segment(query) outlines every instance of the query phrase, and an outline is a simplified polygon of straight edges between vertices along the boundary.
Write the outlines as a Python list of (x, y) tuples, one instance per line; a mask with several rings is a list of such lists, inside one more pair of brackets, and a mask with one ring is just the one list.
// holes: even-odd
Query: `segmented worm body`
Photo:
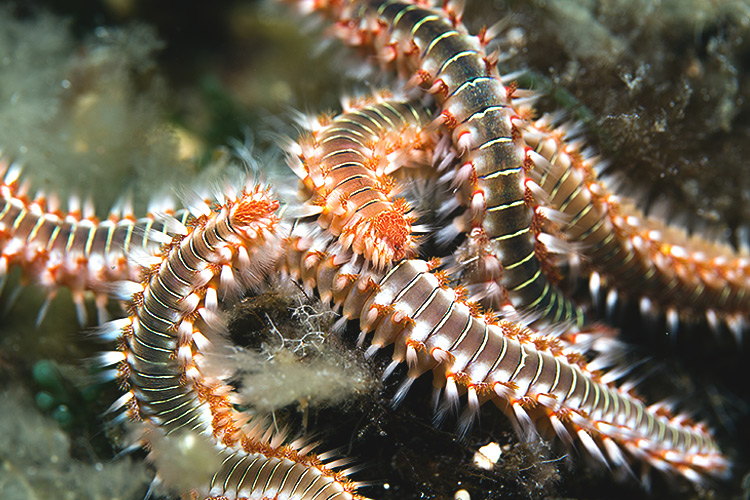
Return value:
[(404, 73), (412, 75), (411, 81), (429, 89), (440, 103), (442, 124), (451, 131), (454, 146), (462, 155), (462, 173), (467, 211), (463, 231), (478, 229), (491, 245), (491, 257), (498, 261), (501, 274), (499, 281), (508, 298), (498, 298), (501, 304), (508, 300), (516, 308), (533, 311), (544, 321), (582, 323), (584, 315), (547, 278), (539, 261), (544, 256), (535, 237), (535, 213), (526, 189), (523, 150), (511, 123), (517, 112), (507, 98), (513, 92), (502, 84), (491, 56), (484, 53), (485, 37), (472, 37), (451, 10), (431, 9), (417, 2), (401, 1), (369, 1), (361, 7), (343, 8), (337, 4), (316, 6), (331, 8), (342, 38), (351, 44), (374, 49), (385, 64), (395, 63)]
[(647, 462), (659, 470), (680, 473), (692, 481), (700, 482), (704, 474), (724, 475), (728, 465), (706, 427), (658, 406), (648, 408), (627, 389), (616, 386), (611, 378), (604, 378), (592, 367), (601, 365), (596, 358), (587, 363), (575, 346), (509, 321), (497, 322), (492, 313), (482, 316), (477, 305), (467, 300), (466, 290), (450, 288), (446, 272), (433, 273), (434, 264), (417, 260), (402, 260), (389, 269), (379, 270), (367, 265), (367, 258), (340, 245), (330, 232), (323, 233), (313, 225), (299, 223), (288, 242), (282, 269), (300, 281), (309, 292), (317, 288), (322, 299), (341, 309), (343, 320), (360, 319), (360, 344), (372, 332), (368, 354), (395, 343), (393, 361), (384, 373), (389, 374), (402, 362), (409, 362), (409, 374), (394, 398), (401, 400), (418, 376), (430, 370), (434, 371), (436, 388), (444, 390), (445, 402), (441, 412), (458, 405), (459, 392), (467, 392), (468, 408), (459, 424), (464, 432), (468, 429), (482, 402), (492, 400), (519, 424), (522, 433), (529, 434), (537, 428), (550, 428), (568, 443), (575, 437), (592, 456), (605, 463), (626, 469), (633, 458)]
[(216, 213), (205, 214), (195, 219), (188, 233), (187, 228), (163, 249), (161, 262), (150, 269), (142, 283), (123, 284), (126, 299), (132, 294), (130, 317), (110, 323), (109, 328), (115, 333), (119, 330), (123, 334), (125, 343), (120, 364), (121, 378), (134, 387), (129, 394), (141, 415), (169, 433), (185, 427), (191, 428), (210, 425), (206, 401), (217, 396), (206, 386), (195, 360), (201, 346), (209, 345), (206, 336), (214, 332), (219, 324), (219, 295), (232, 297), (240, 289), (257, 283), (273, 262), (273, 251), (269, 248), (277, 222), (274, 213), (279, 204), (256, 186), (231, 200)]
[[(642, 298), (641, 307), (646, 312), (658, 307), (666, 309), (670, 325), (675, 325), (677, 316), (705, 315), (712, 324), (724, 319), (737, 336), (744, 330), (750, 301), (750, 259), (725, 245), (711, 243), (643, 215), (630, 201), (614, 194), (596, 177), (595, 163), (544, 118), (533, 123), (525, 118), (531, 114), (528, 109), (519, 110), (521, 99), (514, 99), (514, 88), (503, 86), (490, 57), (482, 49), (488, 35), (471, 38), (460, 23), (460, 15), (447, 8), (440, 10), (407, 1), (366, 2), (365, 15), (356, 9), (334, 12), (340, 20), (338, 31), (350, 44), (375, 48), (381, 60), (396, 64), (400, 70), (436, 95), (442, 106), (442, 120), (452, 131), (454, 145), (464, 158), (458, 176), (468, 180), (465, 196), (471, 226), (466, 257), (476, 268), (467, 274), (478, 282), (502, 272), (500, 281), (515, 307), (535, 309), (552, 321), (572, 321), (581, 324), (583, 317), (546, 277), (545, 270), (555, 268), (546, 261), (546, 248), (537, 236), (540, 224), (530, 205), (534, 198), (526, 188), (526, 180), (534, 180), (546, 194), (543, 202), (564, 214), (569, 222), (562, 223), (564, 237), (576, 246), (595, 270), (592, 288), (604, 286)], [(492, 255), (499, 256), (500, 266), (492, 264)]]
[(285, 445), (285, 435), (274, 431), (264, 420), (245, 415), (234, 409), (232, 389), (221, 379), (206, 373), (201, 360), (213, 343), (221, 343), (220, 306), (242, 291), (258, 286), (280, 253), (276, 231), (278, 202), (257, 186), (243, 190), (236, 198), (229, 197), (219, 209), (199, 216), (162, 250), (162, 262), (152, 268), (141, 283), (122, 284), (123, 295), (131, 297), (129, 317), (109, 323), (102, 330), (103, 337), (120, 337), (123, 350), (103, 356), (104, 363), (118, 365), (118, 379), (131, 389), (116, 405), (126, 407), (132, 417), (143, 420), (160, 434), (169, 435), (191, 432), (212, 435), (223, 461), (208, 485), (196, 485), (195, 491), (212, 497), (233, 498), (274, 498), (278, 495), (291, 500), (309, 500), (320, 498), (347, 500), (357, 497), (354, 493), (355, 485), (326, 465), (299, 441)]
[(521, 136), (529, 149), (527, 155), (533, 165), (530, 175), (548, 195), (548, 201), (552, 207), (568, 215), (569, 221), (564, 231), (570, 241), (579, 242), (581, 252), (596, 271), (593, 288), (598, 290), (600, 278), (605, 281), (604, 285), (642, 298), (641, 307), (646, 311), (657, 305), (668, 310), (668, 317), (679, 313), (690, 316), (706, 315), (713, 324), (719, 318), (725, 319), (737, 336), (743, 331), (750, 303), (750, 256), (738, 253), (725, 245), (710, 242), (700, 237), (688, 237), (684, 231), (667, 225), (640, 212), (631, 200), (613, 194), (596, 175), (597, 159), (581, 151), (566, 135), (564, 128), (556, 129), (548, 116), (534, 122), (518, 123)]
[(292, 500), (341, 500), (364, 499), (359, 495), (352, 493), (353, 485), (340, 474), (333, 473), (326, 467), (316, 463), (316, 457), (304, 457), (299, 453), (290, 451), (269, 457), (263, 454), (234, 454), (227, 459), (212, 480), (208, 499), (223, 500), (233, 498), (239, 499), (256, 498), (263, 500), (287, 499)]
[(424, 371), (435, 370), (445, 378), (445, 395), (449, 400), (457, 398), (457, 386), (463, 386), (468, 393), (469, 410), (475, 410), (482, 400), (490, 399), (517, 418), (524, 432), (529, 432), (533, 421), (546, 416), (556, 434), (566, 440), (575, 435), (587, 451), (600, 460), (619, 466), (626, 464), (621, 449), (661, 470), (677, 471), (694, 481), (700, 481), (703, 473), (722, 474), (728, 465), (704, 425), (687, 422), (687, 418), (649, 409), (638, 399), (587, 369), (582, 358), (548, 337), (506, 321), (495, 324), (491, 319), (473, 314), (470, 305), (448, 286), (444, 277), (430, 272), (430, 266), (422, 261), (399, 262), (379, 283), (379, 290), (365, 302), (361, 316), (361, 329), (373, 332), (373, 346), (396, 343), (394, 360), (408, 360), (410, 372), (404, 387)]
[(619, 467), (627, 467), (630, 457), (645, 461), (660, 470), (680, 473), (692, 481), (700, 482), (703, 474), (725, 474), (727, 463), (706, 427), (658, 406), (648, 407), (638, 398), (590, 369), (582, 356), (553, 338), (505, 320), (497, 322), (493, 316), (482, 315), (475, 304), (467, 300), (464, 292), (450, 287), (445, 272), (434, 272), (437, 262), (405, 259), (386, 272), (361, 271), (363, 264), (349, 254), (336, 255), (326, 251), (331, 240), (316, 235), (315, 229), (300, 227), (296, 235), (291, 238), (284, 264), (287, 271), (308, 286), (317, 284), (322, 297), (340, 307), (345, 319), (360, 319), (361, 337), (373, 333), (368, 354), (395, 343), (392, 365), (386, 369), (386, 375), (405, 360), (409, 366), (409, 374), (394, 398), (401, 399), (417, 377), (430, 370), (434, 372), (436, 389), (444, 388), (445, 401), (444, 410), (458, 404), (459, 391), (467, 393), (468, 409), (459, 425), (466, 431), (482, 402), (491, 400), (519, 424), (523, 434), (533, 433), (535, 428), (549, 427), (567, 443), (575, 436), (593, 457)]
[(291, 165), (313, 197), (308, 203), (319, 214), (318, 222), (339, 239), (344, 248), (351, 248), (379, 267), (415, 254), (416, 242), (412, 232), (413, 217), (409, 213), (409, 204), (402, 198), (393, 198), (397, 185), (391, 174), (403, 165), (425, 162), (429, 156), (426, 151), (428, 136), (424, 129), (429, 118), (408, 102), (389, 99), (378, 99), (379, 102), (360, 101), (328, 122), (320, 123), (310, 136), (300, 141), (299, 152), (292, 160)]
[[(43, 195), (30, 200), (20, 182), (20, 168), (4, 163), (0, 160), (0, 223), (0, 280), (13, 267), (21, 268), (24, 281), (41, 286), (47, 290), (47, 301), (40, 311), (39, 322), (43, 317), (47, 306), (60, 287), (66, 287), (72, 292), (81, 325), (85, 323), (84, 293), (91, 292), (95, 293), (100, 322), (106, 318), (105, 307), (111, 283), (126, 279), (137, 280), (142, 269), (137, 259), (130, 258), (133, 254), (154, 255), (164, 243), (171, 239), (169, 228), (152, 215), (136, 220), (132, 213), (113, 212), (107, 220), (101, 221), (94, 216), (93, 209), (87, 208), (83, 214), (78, 207), (65, 214), (56, 209), (50, 209), (48, 200)], [(184, 221), (186, 214), (175, 214)]]
[[(429, 164), (440, 134), (426, 134), (427, 117), (420, 105), (380, 96), (356, 103), (336, 118), (319, 120), (293, 150), (293, 165), (308, 198), (305, 214), (318, 216), (316, 225), (297, 220), (293, 233), (283, 240), (278, 234), (277, 203), (265, 190), (254, 186), (180, 219), (113, 217), (103, 223), (73, 210), (67, 216), (48, 208), (43, 197), (30, 201), (19, 187), (17, 170), (10, 169), (0, 187), (0, 274), (21, 266), (25, 277), (52, 290), (68, 286), (77, 298), (90, 289), (102, 297), (114, 287), (128, 303), (128, 317), (102, 326), (102, 337), (119, 342), (121, 351), (102, 355), (102, 364), (116, 366), (115, 376), (128, 391), (114, 406), (143, 423), (146, 444), (191, 433), (204, 437), (217, 462), (207, 477), (195, 477), (189, 495), (212, 499), (311, 500), (362, 499), (338, 462), (313, 454), (305, 440), (291, 442), (262, 418), (240, 411), (227, 374), (214, 373), (205, 358), (222, 350), (223, 310), (242, 294), (258, 286), (271, 272), (286, 273), (341, 310), (343, 320), (359, 320), (361, 345), (369, 338), (367, 356), (393, 343), (394, 351), (385, 377), (406, 361), (409, 371), (394, 400), (404, 398), (416, 378), (431, 370), (440, 414), (448, 413), (465, 395), (468, 407), (458, 422), (465, 433), (483, 403), (490, 400), (511, 418), (523, 436), (549, 430), (569, 444), (575, 440), (598, 461), (626, 470), (635, 459), (701, 484), (707, 475), (724, 476), (729, 466), (706, 426), (658, 405), (648, 406), (614, 375), (597, 371), (607, 362), (581, 354), (581, 346), (559, 340), (556, 335), (483, 313), (464, 287), (454, 287), (437, 260), (418, 260), (409, 204), (398, 198), (394, 171), (412, 163)], [(504, 86), (485, 47), (489, 35), (469, 36), (451, 5), (432, 10), (419, 1), (334, 2), (314, 1), (315, 8), (331, 7), (339, 22), (339, 31), (353, 44), (370, 48), (437, 97), (443, 134), (449, 134), (461, 160), (455, 174), (459, 200), (468, 208), (458, 223), (468, 238), (463, 250), (484, 263), (476, 281), (496, 277), (511, 304), (548, 323), (581, 324), (584, 315), (554, 286), (541, 232), (545, 217), (536, 210), (543, 201), (568, 217), (563, 233), (624, 290), (635, 290), (669, 307), (697, 307), (722, 313), (731, 323), (740, 323), (747, 305), (748, 261), (723, 247), (701, 245), (641, 216), (609, 192), (593, 173), (592, 161), (546, 122), (528, 122), (511, 87)], [(127, 259), (136, 248), (159, 260), (140, 276), (143, 266)], [(532, 182), (545, 196), (531, 194)]]

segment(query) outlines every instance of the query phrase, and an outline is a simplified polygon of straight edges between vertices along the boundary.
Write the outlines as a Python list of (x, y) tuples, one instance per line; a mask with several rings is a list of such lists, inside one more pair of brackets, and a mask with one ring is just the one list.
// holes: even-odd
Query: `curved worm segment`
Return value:
[(530, 175), (547, 195), (546, 201), (551, 207), (567, 216), (568, 221), (561, 226), (568, 240), (579, 244), (579, 250), (595, 270), (596, 285), (592, 287), (597, 295), (600, 288), (608, 287), (641, 297), (642, 311), (650, 313), (657, 305), (675, 316), (679, 313), (688, 316), (704, 315), (713, 326), (723, 318), (737, 336), (741, 336), (750, 303), (750, 258), (746, 254), (735, 251), (727, 245), (708, 241), (698, 236), (689, 236), (683, 231), (646, 216), (628, 199), (614, 195), (597, 175), (597, 170), (602, 170), (602, 162), (576, 140), (576, 129), (568, 125), (556, 126), (552, 117), (546, 116), (538, 120), (518, 123), (521, 136), (527, 145), (526, 156), (531, 167)]
[(10, 164), (0, 157), (0, 251), (0, 285), (9, 271), (15, 267), (21, 268), (23, 281), (43, 287), (47, 293), (47, 300), (40, 311), (37, 323), (41, 322), (49, 304), (62, 286), (72, 292), (80, 324), (86, 324), (84, 297), (93, 291), (100, 323), (107, 320), (106, 305), (111, 283), (125, 279), (137, 279), (143, 267), (142, 262), (154, 257), (163, 243), (169, 241), (174, 233), (184, 227), (185, 214), (175, 214), (180, 219), (169, 227), (152, 214), (136, 220), (130, 208), (114, 208), (106, 220), (100, 221), (94, 214), (94, 207), (87, 203), (82, 208), (79, 200), (72, 198), (67, 213), (62, 212), (56, 199), (40, 194), (33, 198), (28, 195), (28, 188), (20, 180), (21, 168), (16, 164)]
[[(481, 403), (491, 400), (514, 420), (521, 435), (529, 436), (548, 427), (565, 442), (572, 443), (576, 438), (588, 453), (604, 463), (627, 469), (632, 459), (642, 460), (660, 471), (676, 472), (697, 483), (702, 482), (705, 475), (726, 475), (728, 464), (705, 425), (695, 423), (660, 406), (647, 407), (628, 388), (616, 386), (610, 377), (594, 371), (594, 367), (607, 365), (606, 361), (588, 360), (580, 354), (583, 343), (565, 341), (506, 320), (498, 321), (493, 313), (486, 314), (466, 298), (464, 290), (450, 288), (445, 273), (435, 271), (435, 264), (419, 260), (404, 260), (385, 273), (365, 272), (357, 259), (331, 254), (337, 247), (329, 240), (315, 238), (312, 231), (301, 231), (292, 243), (298, 250), (288, 253), (286, 265), (291, 274), (319, 287), (341, 310), (345, 319), (360, 318), (360, 344), (371, 333), (368, 357), (389, 344), (394, 344), (393, 362), (386, 371), (385, 377), (400, 363), (406, 362), (409, 367), (407, 378), (394, 398), (396, 403), (405, 395), (415, 378), (433, 370), (436, 386), (444, 389), (445, 399), (441, 414), (458, 405), (460, 393), (467, 393), (468, 409), (458, 422), (462, 432), (467, 432)], [(315, 262), (308, 261), (309, 250), (314, 248)]]
[(411, 104), (390, 99), (378, 98), (375, 102), (363, 101), (350, 104), (345, 112), (338, 116), (318, 123), (310, 137), (306, 138), (295, 148), (298, 152), (291, 161), (311, 199), (308, 204), (316, 207), (311, 211), (319, 213), (318, 222), (332, 234), (338, 236), (342, 246), (362, 255), (377, 267), (381, 267), (416, 253), (416, 240), (412, 233), (413, 218), (409, 204), (402, 198), (394, 198), (398, 186), (391, 176), (398, 168), (423, 163), (428, 159), (429, 135), (424, 130), (428, 120)]
[(348, 42), (374, 52), (386, 66), (393, 66), (414, 85), (418, 85), (434, 96), (442, 108), (435, 123), (451, 134), (453, 145), (462, 157), (461, 198), (467, 208), (460, 230), (470, 232), (476, 228), (481, 229), (492, 244), (490, 250), (502, 267), (499, 285), (507, 294), (493, 297), (496, 306), (507, 300), (516, 308), (534, 312), (538, 320), (548, 323), (563, 322), (581, 325), (584, 320), (583, 313), (557, 289), (544, 272), (552, 267), (543, 263), (548, 253), (537, 243), (534, 208), (527, 203), (523, 148), (512, 120), (529, 113), (515, 108), (512, 101), (515, 91), (503, 84), (495, 67), (496, 58), (485, 52), (489, 34), (470, 35), (460, 21), (459, 9), (451, 7), (432, 9), (420, 2), (398, 1), (373, 1), (358, 9), (334, 2), (317, 5), (337, 20), (336, 33)]
[(627, 468), (629, 463), (625, 456), (645, 461), (661, 471), (677, 472), (694, 482), (702, 482), (704, 474), (721, 475), (726, 473), (728, 464), (706, 427), (657, 407), (647, 407), (635, 396), (611, 383), (605, 383), (599, 374), (589, 370), (583, 358), (563, 343), (508, 321), (495, 322), (478, 314), (449, 287), (439, 286), (439, 280), (419, 261), (404, 261), (379, 282), (379, 292), (373, 294), (363, 307), (361, 323), (364, 330), (373, 332), (372, 344), (378, 348), (395, 342), (394, 361), (409, 363), (408, 379), (413, 379), (429, 370), (434, 370), (438, 385), (444, 387), (446, 402), (442, 411), (457, 406), (460, 391), (467, 393), (468, 411), (458, 422), (462, 432), (466, 432), (482, 401), (492, 400), (516, 422), (522, 435), (530, 435), (548, 425), (566, 442), (575, 437), (591, 455), (606, 463)]
[(278, 495), (297, 500), (317, 498), (322, 493), (327, 498), (345, 500), (360, 498), (353, 483), (329, 461), (310, 453), (312, 448), (301, 441), (288, 444), (284, 433), (278, 433), (264, 420), (241, 413), (233, 407), (236, 399), (231, 387), (206, 367), (204, 357), (222, 338), (221, 307), (243, 291), (259, 285), (280, 255), (281, 249), (275, 212), (280, 204), (265, 190), (255, 186), (246, 188), (234, 198), (230, 197), (220, 206), (192, 221), (186, 234), (174, 237), (162, 250), (161, 262), (151, 267), (141, 282), (131, 284), (130, 316), (113, 324), (110, 329), (120, 329), (122, 351), (109, 356), (106, 362), (118, 364), (120, 383), (131, 390), (118, 403), (131, 417), (146, 421), (145, 441), (153, 443), (163, 438), (178, 439), (183, 435), (196, 432), (211, 437), (214, 451), (223, 461), (207, 488), (194, 484), (194, 494), (226, 498), (274, 498)]

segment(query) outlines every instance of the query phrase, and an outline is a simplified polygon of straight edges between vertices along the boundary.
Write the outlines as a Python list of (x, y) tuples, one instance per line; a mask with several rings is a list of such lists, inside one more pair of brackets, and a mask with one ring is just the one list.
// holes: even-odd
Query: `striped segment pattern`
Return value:
[(519, 130), (528, 149), (526, 155), (533, 167), (530, 175), (548, 195), (548, 204), (570, 218), (563, 231), (569, 240), (580, 244), (581, 252), (606, 286), (642, 299), (642, 308), (646, 312), (655, 305), (669, 312), (686, 316), (706, 316), (710, 323), (723, 319), (739, 338), (745, 327), (745, 319), (750, 303), (750, 255), (738, 253), (725, 244), (711, 242), (698, 236), (690, 237), (683, 230), (668, 226), (655, 218), (645, 216), (629, 199), (613, 194), (597, 175), (599, 160), (590, 153), (581, 150), (575, 141), (568, 137), (566, 126), (556, 126), (548, 116), (532, 122), (519, 123)]
[(379, 268), (408, 256), (415, 256), (416, 242), (412, 234), (413, 217), (409, 214), (410, 206), (404, 199), (394, 197), (399, 188), (392, 174), (403, 166), (422, 164), (431, 157), (428, 153), (429, 135), (424, 130), (429, 118), (406, 101), (379, 99), (355, 102), (343, 113), (330, 120), (318, 120), (310, 136), (299, 140), (297, 155), (291, 158), (292, 169), (300, 176), (310, 199), (307, 203), (313, 213), (319, 213), (318, 222), (332, 234), (338, 236), (342, 246), (362, 255)]
[[(725, 476), (730, 466), (706, 426), (659, 405), (646, 406), (628, 384), (617, 385), (618, 371), (600, 372), (612, 364), (581, 346), (583, 313), (557, 289), (542, 233), (554, 225), (539, 207), (555, 209), (563, 236), (616, 288), (641, 295), (667, 308), (695, 309), (710, 319), (719, 316), (740, 332), (748, 304), (750, 260), (728, 248), (706, 243), (647, 218), (596, 178), (596, 160), (549, 120), (532, 121), (514, 86), (504, 85), (495, 68), (496, 58), (485, 51), (490, 35), (470, 36), (451, 4), (431, 9), (428, 2), (402, 0), (343, 2), (314, 1), (314, 9), (329, 9), (337, 19), (336, 30), (350, 43), (375, 52), (383, 65), (392, 66), (415, 88), (425, 90), (420, 101), (399, 100), (383, 94), (348, 104), (341, 115), (311, 121), (308, 134), (289, 147), (290, 165), (300, 179), (306, 203), (290, 234), (276, 216), (280, 204), (259, 185), (228, 193), (210, 207), (161, 218), (151, 215), (137, 221), (129, 212), (101, 221), (75, 207), (64, 215), (41, 196), (31, 199), (20, 184), (18, 168), (0, 163), (0, 276), (19, 266), (25, 279), (45, 286), (51, 298), (59, 287), (70, 288), (81, 311), (85, 292), (94, 291), (101, 311), (113, 288), (127, 304), (127, 317), (102, 326), (101, 337), (119, 342), (120, 351), (102, 355), (102, 364), (116, 366), (116, 376), (127, 392), (114, 406), (142, 424), (145, 445), (156, 445), (157, 438), (201, 435), (216, 460), (209, 478), (184, 493), (198, 499), (346, 500), (363, 498), (338, 461), (314, 454), (307, 440), (290, 441), (265, 420), (239, 408), (228, 374), (217, 375), (206, 359), (227, 347), (223, 315), (232, 304), (274, 275), (288, 276), (341, 311), (342, 321), (358, 321), (360, 346), (367, 344), (366, 358), (391, 345), (394, 351), (384, 377), (405, 363), (409, 370), (394, 399), (400, 401), (421, 374), (433, 373), (438, 417), (467, 401), (459, 422), (460, 431), (467, 432), (483, 403), (491, 401), (507, 414), (523, 437), (545, 432), (577, 446), (601, 463), (626, 472), (636, 460), (700, 484), (709, 476)], [(416, 218), (406, 200), (397, 197), (407, 167), (432, 168), (437, 157), (457, 159), (452, 171), (456, 198), (465, 211), (453, 222), (467, 238), (455, 254), (482, 265), (451, 277), (438, 260), (417, 260)], [(473, 284), (495, 279), (505, 319), (481, 308)], [(127, 257), (140, 252), (156, 263), (149, 266)]]
[(117, 363), (121, 384), (131, 389), (118, 404), (125, 407), (132, 418), (144, 421), (152, 433), (167, 436), (197, 433), (211, 436), (223, 461), (209, 485), (197, 488), (193, 493), (219, 498), (276, 498), (280, 495), (291, 500), (349, 500), (360, 497), (354, 491), (356, 486), (310, 451), (312, 447), (300, 441), (285, 445), (286, 435), (275, 430), (265, 420), (239, 412), (234, 406), (233, 389), (222, 380), (206, 374), (201, 359), (222, 341), (221, 310), (241, 293), (260, 285), (280, 254), (276, 212), (280, 204), (265, 190), (256, 186), (246, 188), (234, 198), (229, 196), (220, 207), (197, 217), (163, 249), (161, 262), (150, 269), (142, 282), (128, 285), (133, 291), (129, 307), (133, 314), (112, 323), (107, 328), (120, 331), (121, 351), (107, 356), (109, 363)]
[(207, 500), (221, 500), (255, 498), (262, 500), (274, 500), (283, 498), (290, 500), (342, 500), (365, 499), (352, 491), (354, 485), (342, 474), (333, 473), (312, 455), (306, 456), (289, 448), (283, 452), (271, 457), (258, 453), (251, 454), (237, 453), (231, 455), (223, 462), (221, 469), (213, 476)]
[(219, 295), (231, 297), (240, 290), (258, 282), (273, 263), (273, 252), (268, 247), (275, 240), (274, 231), (278, 222), (274, 213), (279, 204), (264, 191), (255, 186), (243, 192), (237, 199), (228, 201), (219, 211), (197, 217), (187, 229), (163, 248), (161, 262), (149, 269), (142, 283), (134, 283), (130, 307), (133, 315), (115, 322), (122, 330), (123, 348), (120, 369), (123, 383), (131, 386), (132, 406), (137, 417), (147, 419), (168, 433), (184, 428), (201, 430), (209, 428), (220, 401), (226, 399), (206, 383), (197, 363), (200, 347), (209, 345), (209, 338), (220, 325)]
[(284, 265), (288, 273), (307, 284), (317, 283), (323, 299), (333, 301), (346, 319), (360, 319), (361, 341), (371, 334), (368, 356), (388, 345), (394, 344), (393, 363), (385, 372), (390, 373), (397, 365), (406, 362), (410, 368), (407, 377), (396, 395), (397, 400), (404, 396), (415, 379), (431, 370), (448, 406), (457, 406), (460, 393), (465, 394), (469, 407), (459, 423), (466, 430), (483, 402), (492, 401), (518, 425), (520, 433), (527, 435), (548, 428), (567, 443), (577, 439), (584, 449), (599, 461), (625, 468), (633, 458), (645, 461), (661, 471), (678, 473), (699, 483), (704, 474), (722, 474), (728, 465), (705, 425), (693, 422), (683, 415), (674, 415), (664, 408), (648, 407), (630, 390), (622, 389), (588, 368), (590, 362), (564, 342), (520, 325), (483, 314), (476, 304), (468, 301), (463, 290), (450, 287), (446, 274), (436, 270), (437, 261), (403, 260), (384, 273), (361, 270), (362, 265), (348, 255), (335, 255), (329, 238), (317, 236), (314, 229), (300, 227), (289, 243)]
[[(20, 178), (21, 168), (0, 157), (0, 265), (0, 285), (11, 268), (21, 268), (23, 281), (43, 287), (47, 293), (47, 301), (40, 311), (40, 322), (50, 301), (62, 286), (71, 291), (78, 313), (79, 323), (86, 324), (84, 297), (87, 292), (94, 292), (100, 321), (105, 321), (110, 284), (120, 280), (137, 280), (143, 267), (130, 255), (151, 256), (158, 254), (161, 245), (171, 240), (170, 229), (153, 214), (136, 220), (130, 210), (112, 212), (106, 220), (96, 219), (91, 206), (82, 210), (79, 203), (75, 202), (68, 213), (63, 213), (53, 202), (42, 195), (30, 198)], [(184, 219), (186, 213), (182, 212), (174, 216)]]
[(463, 177), (462, 198), (468, 211), (460, 224), (463, 231), (481, 232), (477, 239), (490, 241), (490, 257), (497, 259), (501, 274), (497, 279), (507, 295), (503, 300), (522, 310), (531, 311), (543, 322), (569, 322), (581, 325), (584, 320), (583, 313), (546, 277), (540, 260), (545, 252), (540, 252), (534, 228), (539, 225), (530, 194), (525, 187), (524, 151), (512, 122), (517, 114), (509, 99), (513, 89), (505, 87), (501, 81), (492, 58), (484, 50), (487, 39), (470, 35), (460, 21), (450, 10), (432, 9), (418, 2), (394, 0), (365, 2), (365, 6), (350, 9), (335, 2), (328, 6), (336, 19), (340, 36), (349, 43), (373, 50), (385, 66), (394, 66), (413, 83), (434, 95), (440, 106), (439, 123), (451, 134), (453, 144), (461, 157)]

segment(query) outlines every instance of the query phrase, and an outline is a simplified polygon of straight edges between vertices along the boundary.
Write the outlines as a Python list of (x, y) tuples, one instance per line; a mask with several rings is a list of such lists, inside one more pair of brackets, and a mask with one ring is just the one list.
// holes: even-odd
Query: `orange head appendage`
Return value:
[(410, 225), (403, 215), (394, 211), (380, 213), (374, 220), (374, 231), (378, 238), (386, 243), (392, 250), (394, 260), (399, 260), (404, 258), (406, 251), (406, 247), (410, 234)]
[(244, 192), (238, 200), (232, 215), (232, 219), (235, 224), (243, 226), (249, 225), (255, 222), (260, 222), (265, 218), (269, 218), (269, 222), (272, 226), (275, 222), (274, 212), (279, 208), (279, 203), (277, 200), (270, 198), (267, 192), (256, 189), (255, 191), (249, 193)]
[(411, 207), (402, 199), (397, 199), (392, 209), (381, 212), (371, 219), (371, 226), (370, 237), (372, 244), (365, 246), (367, 252), (365, 256), (369, 258), (379, 267), (391, 262), (414, 256), (414, 241), (411, 235), (411, 226), (413, 219), (405, 214)]

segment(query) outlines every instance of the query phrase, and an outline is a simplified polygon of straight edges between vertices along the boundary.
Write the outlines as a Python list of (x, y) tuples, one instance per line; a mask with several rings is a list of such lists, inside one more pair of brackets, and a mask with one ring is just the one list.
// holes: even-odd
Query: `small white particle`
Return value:
[(469, 494), (467, 490), (463, 489), (456, 491), (454, 495), (454, 500), (471, 500), (470, 494)]
[(502, 450), (497, 442), (491, 442), (486, 445), (481, 447), (474, 455), (474, 464), (478, 467), (482, 469), (488, 470), (492, 469), (499, 459), (502, 454)]

